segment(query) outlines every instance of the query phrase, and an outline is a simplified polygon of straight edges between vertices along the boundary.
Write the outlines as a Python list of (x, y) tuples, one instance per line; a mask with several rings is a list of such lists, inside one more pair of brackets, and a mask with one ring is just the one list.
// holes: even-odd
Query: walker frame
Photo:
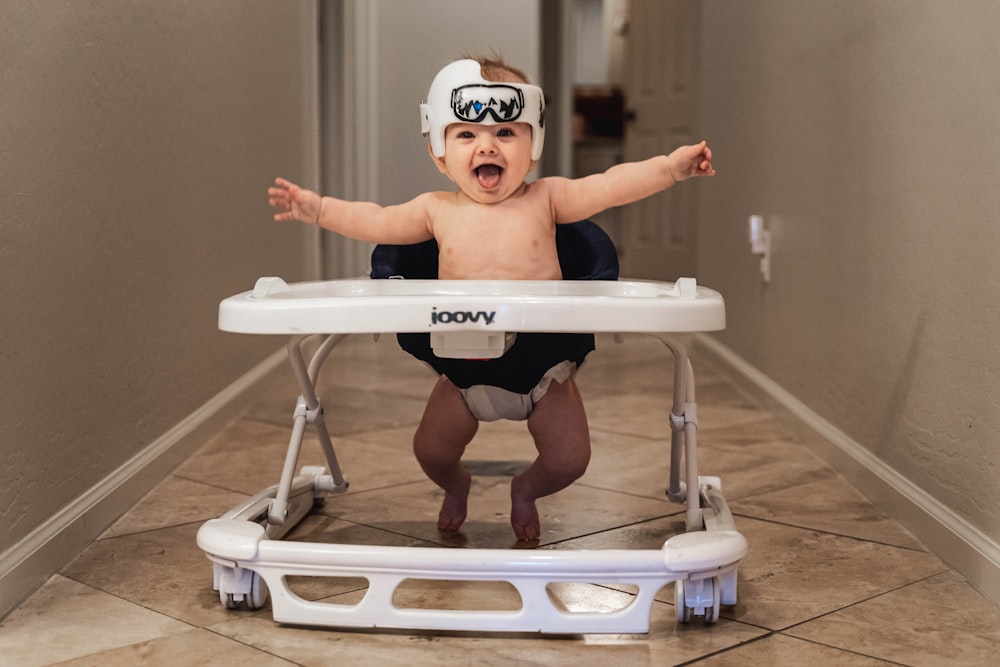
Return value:
[[(648, 633), (652, 605), (659, 590), (673, 581), (678, 621), (687, 622), (696, 616), (711, 624), (718, 620), (720, 604), (736, 604), (737, 563), (747, 554), (746, 539), (737, 531), (717, 477), (698, 477), (697, 450), (698, 423), (693, 370), (681, 333), (720, 330), (726, 325), (723, 297), (685, 277), (674, 283), (643, 281), (515, 281), (337, 280), (289, 285), (279, 278), (259, 278), (254, 290), (230, 297), (220, 304), (220, 329), (244, 333), (292, 335), (286, 347), (300, 393), (293, 415), (293, 425), (280, 481), (219, 517), (204, 523), (196, 542), (214, 564), (213, 585), (225, 607), (261, 608), (270, 596), (275, 622), (337, 627), (557, 633)], [(520, 331), (646, 333), (660, 339), (674, 357), (668, 499), (686, 505), (685, 532), (668, 538), (659, 550), (588, 550), (462, 549), (306, 543), (281, 540), (322, 498), (348, 490), (315, 391), (319, 373), (328, 356), (348, 335), (430, 330), (435, 333), (440, 355), (469, 353), (470, 344), (484, 356), (496, 356), (497, 339)], [(401, 607), (392, 600), (396, 588), (406, 579), (509, 582), (521, 597), (520, 610), (450, 610)], [(548, 584), (558, 583), (631, 584), (639, 589), (630, 605), (610, 612), (574, 612), (561, 608), (548, 594)], [(363, 577), (370, 583), (362, 600), (354, 605), (305, 600), (288, 588), (287, 576)], [(296, 471), (305, 429), (313, 427), (328, 465)], [(431, 315), (444, 305), (452, 312), (490, 311), (494, 317), (445, 321)], [(326, 336), (308, 362), (302, 348), (305, 340), (317, 334)], [(448, 350), (456, 339), (461, 350)]]

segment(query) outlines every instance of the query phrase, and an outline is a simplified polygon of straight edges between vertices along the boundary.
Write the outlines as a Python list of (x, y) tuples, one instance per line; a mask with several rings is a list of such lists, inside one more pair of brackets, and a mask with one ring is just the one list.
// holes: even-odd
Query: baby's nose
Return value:
[(492, 135), (485, 133), (479, 137), (477, 148), (478, 152), (483, 153), (491, 153), (496, 152), (496, 143)]

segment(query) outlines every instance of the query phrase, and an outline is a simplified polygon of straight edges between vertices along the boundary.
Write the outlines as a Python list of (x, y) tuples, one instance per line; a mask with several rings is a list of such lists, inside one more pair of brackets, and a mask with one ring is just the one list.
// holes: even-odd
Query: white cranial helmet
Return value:
[(528, 84), (491, 82), (483, 79), (480, 64), (474, 60), (467, 59), (454, 62), (444, 67), (433, 80), (425, 103), (420, 104), (422, 131), (425, 136), (429, 136), (433, 155), (440, 158), (445, 155), (445, 130), (449, 125), (462, 122), (489, 125), (510, 122), (524, 122), (532, 126), (532, 160), (538, 160), (541, 156), (544, 139), (544, 96), (540, 87)]

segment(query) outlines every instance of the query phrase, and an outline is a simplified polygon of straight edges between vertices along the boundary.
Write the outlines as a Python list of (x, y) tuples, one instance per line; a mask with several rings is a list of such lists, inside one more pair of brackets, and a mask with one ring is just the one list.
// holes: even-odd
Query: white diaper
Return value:
[(494, 421), (502, 419), (513, 420), (526, 420), (531, 413), (535, 404), (545, 395), (552, 381), (561, 383), (575, 375), (578, 366), (572, 361), (567, 360), (561, 362), (547, 371), (535, 387), (527, 394), (520, 394), (498, 387), (486, 385), (474, 385), (465, 389), (458, 388), (472, 414), (478, 421)]

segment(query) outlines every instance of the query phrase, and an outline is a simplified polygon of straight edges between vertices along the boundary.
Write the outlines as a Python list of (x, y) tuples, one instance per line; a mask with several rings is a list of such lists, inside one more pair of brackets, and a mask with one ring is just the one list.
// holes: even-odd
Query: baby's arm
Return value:
[(269, 204), (280, 211), (273, 216), (276, 221), (289, 221), (296, 220), (310, 224), (314, 224), (351, 238), (378, 243), (397, 244), (409, 244), (423, 241), (433, 238), (427, 208), (430, 197), (422, 195), (404, 204), (386, 207), (371, 202), (353, 202), (327, 196), (322, 198), (318, 193), (303, 188), (283, 178), (277, 178), (274, 185), (268, 189)]
[(668, 155), (662, 155), (639, 162), (624, 163), (613, 166), (605, 172), (577, 179), (548, 179), (552, 188), (550, 196), (557, 222), (572, 222), (588, 218), (606, 209), (634, 202), (671, 187), (676, 183), (697, 176), (711, 176), (716, 174), (711, 162), (712, 151), (703, 140), (699, 144), (679, 147)]

